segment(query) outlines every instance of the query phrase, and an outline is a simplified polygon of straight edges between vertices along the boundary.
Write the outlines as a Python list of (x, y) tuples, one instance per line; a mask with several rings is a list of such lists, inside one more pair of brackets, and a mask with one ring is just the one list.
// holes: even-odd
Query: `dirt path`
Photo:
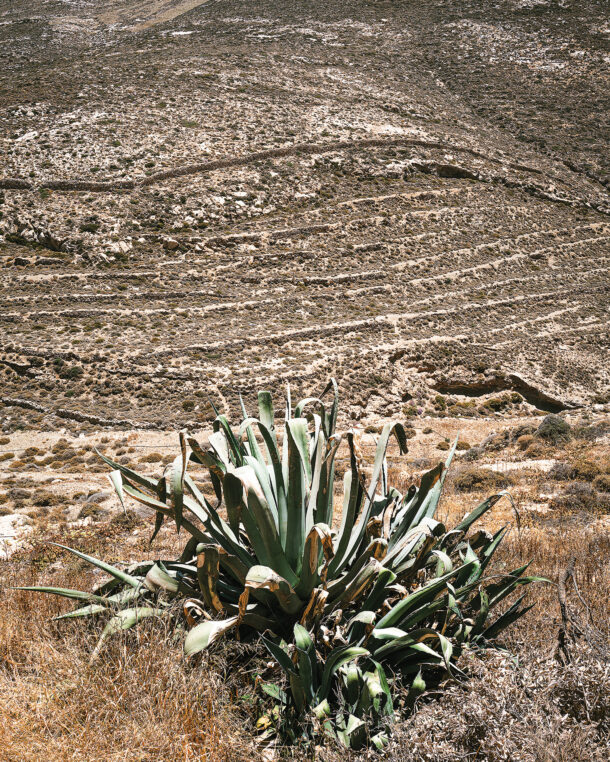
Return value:
[[(209, 0), (145, 0), (139, 1), (123, 3), (121, 7), (115, 7), (97, 16), (100, 22), (108, 25), (117, 24), (124, 25), (132, 31), (142, 31), (156, 25), (170, 21), (202, 5), (208, 4)], [(132, 20), (137, 20), (135, 24), (128, 24)]]

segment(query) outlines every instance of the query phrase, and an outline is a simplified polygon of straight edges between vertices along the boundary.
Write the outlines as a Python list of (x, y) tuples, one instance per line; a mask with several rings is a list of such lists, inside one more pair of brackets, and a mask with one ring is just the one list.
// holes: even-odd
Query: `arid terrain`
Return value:
[[(529, 593), (539, 604), (509, 639), (524, 673), (514, 673), (509, 657), (479, 664), (473, 688), (427, 702), (397, 737), (393, 760), (607, 760), (609, 687), (608, 649), (610, 497), (609, 244), (610, 17), (603, 0), (396, 0), (392, 1), (0, 0), (0, 604), (0, 760), (199, 760), (256, 759), (252, 711), (237, 698), (244, 686), (230, 673), (231, 653), (211, 658), (204, 673), (185, 669), (176, 649), (161, 652), (154, 627), (141, 636), (145, 649), (166, 665), (155, 676), (141, 649), (128, 653), (119, 637), (109, 656), (110, 671), (86, 662), (95, 633), (47, 623), (65, 604), (7, 591), (10, 582), (83, 585), (83, 569), (44, 544), (50, 538), (127, 563), (182, 543), (167, 527), (150, 548), (151, 516), (122, 511), (93, 447), (153, 474), (177, 454), (177, 431), (185, 427), (202, 438), (211, 431), (212, 403), (235, 416), (240, 396), (253, 412), (257, 389), (292, 389), (294, 398), (319, 393), (332, 375), (340, 385), (344, 427), (354, 426), (367, 459), (382, 421), (398, 417), (408, 428), (410, 453), (400, 461), (391, 451), (391, 475), (405, 483), (441, 457), (457, 432), (463, 442), (445, 503), (450, 524), (479, 498), (502, 486), (511, 489), (517, 514), (506, 500), (491, 515), (489, 528), (514, 524), (503, 563), (533, 559), (533, 568), (556, 583), (574, 555), (578, 586), (569, 601), (584, 627), (569, 666), (553, 659), (561, 617), (555, 586)], [(550, 441), (538, 432), (547, 414), (559, 415), (572, 429), (569, 438)]]

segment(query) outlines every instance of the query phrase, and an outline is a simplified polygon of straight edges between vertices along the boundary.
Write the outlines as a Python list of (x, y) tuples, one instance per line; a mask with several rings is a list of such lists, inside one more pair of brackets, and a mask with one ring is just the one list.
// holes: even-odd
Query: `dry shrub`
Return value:
[(140, 463), (155, 463), (163, 460), (163, 455), (157, 452), (153, 452), (143, 455), (139, 460)]
[(499, 490), (504, 489), (513, 483), (511, 475), (498, 473), (486, 468), (467, 468), (459, 472), (453, 479), (453, 485), (456, 490), (462, 492), (493, 490)]
[(534, 436), (530, 434), (525, 434), (518, 437), (516, 441), (517, 446), (520, 450), (524, 451), (528, 449), (535, 441)]
[(602, 474), (595, 477), (593, 481), (592, 485), (594, 489), (600, 492), (610, 492), (610, 474)]
[[(574, 665), (564, 668), (551, 659), (532, 658), (516, 666), (511, 658), (500, 653), (487, 653), (482, 660), (471, 655), (464, 657), (461, 665), (473, 676), (465, 685), (452, 685), (440, 699), (427, 703), (425, 697), (414, 716), (397, 728), (390, 756), (395, 762), (419, 760), (441, 761), (475, 759), (497, 762), (599, 762), (608, 758), (604, 725), (607, 721), (608, 706), (604, 704), (601, 692), (610, 688), (608, 666), (583, 648), (580, 659), (587, 665), (583, 673)], [(578, 708), (574, 717), (572, 712), (585, 694), (606, 719), (598, 721), (581, 717), (581, 712)], [(577, 684), (577, 693), (570, 699), (569, 689)], [(562, 696), (566, 698), (567, 706), (561, 705)]]

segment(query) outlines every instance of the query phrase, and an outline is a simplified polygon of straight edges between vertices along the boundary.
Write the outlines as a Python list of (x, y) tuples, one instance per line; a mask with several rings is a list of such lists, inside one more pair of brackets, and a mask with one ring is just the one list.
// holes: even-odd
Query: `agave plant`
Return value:
[[(242, 421), (233, 428), (225, 416), (217, 413), (212, 433), (204, 444), (181, 431), (179, 455), (156, 480), (99, 455), (113, 470), (109, 476), (123, 505), (125, 494), (157, 512), (152, 542), (167, 516), (189, 536), (180, 559), (143, 563), (123, 571), (78, 551), (67, 549), (110, 574), (112, 578), (92, 593), (56, 588), (21, 588), (67, 596), (86, 604), (62, 617), (94, 616), (112, 611), (94, 654), (111, 633), (134, 626), (143, 617), (172, 615), (171, 599), (180, 598), (189, 630), (183, 647), (187, 656), (199, 653), (230, 631), (245, 637), (266, 633), (265, 644), (288, 675), (290, 688), (285, 698), (299, 722), (310, 708), (347, 745), (360, 745), (367, 713), (376, 714), (375, 726), (392, 713), (386, 673), (415, 676), (412, 691), (421, 683), (421, 670), (437, 668), (456, 673), (455, 660), (465, 643), (484, 645), (526, 612), (521, 598), (490, 624), (489, 612), (518, 586), (537, 578), (524, 576), (526, 565), (505, 575), (485, 576), (487, 568), (506, 531), (469, 533), (473, 524), (505, 494), (492, 495), (450, 530), (434, 518), (447, 470), (455, 452), (455, 443), (446, 461), (424, 474), (404, 495), (388, 484), (386, 453), (390, 436), (395, 435), (401, 454), (407, 453), (406, 433), (399, 423), (386, 423), (378, 439), (370, 480), (365, 479), (354, 432), (337, 433), (338, 391), (333, 379), (319, 397), (306, 398), (293, 407), (288, 389), (281, 439), (270, 393), (258, 393), (258, 418), (248, 416), (242, 401)], [(350, 467), (344, 472), (342, 508), (337, 513), (334, 496), (335, 460), (342, 441), (346, 442)], [(187, 470), (192, 463), (207, 467), (211, 486), (206, 495)], [(367, 734), (376, 745), (384, 743), (385, 733)]]

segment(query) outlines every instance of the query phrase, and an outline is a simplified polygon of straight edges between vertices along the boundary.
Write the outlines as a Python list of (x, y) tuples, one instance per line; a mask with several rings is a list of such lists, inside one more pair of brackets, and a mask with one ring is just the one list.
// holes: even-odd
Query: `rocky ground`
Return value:
[(74, 432), (110, 427), (159, 429), (203, 423), (211, 414), (208, 395), (234, 411), (239, 390), (251, 405), (256, 388), (291, 386), (308, 395), (335, 374), (352, 420), (375, 420), (410, 403), (417, 413), (484, 415), (513, 414), (605, 405), (610, 398), (607, 353), (609, 199), (607, 189), (607, 20), (600, 2), (403, 3), (231, 2), (0, 2), (0, 38), (4, 68), (0, 83), (2, 328), (0, 333), (1, 425), (4, 430), (69, 428)]

